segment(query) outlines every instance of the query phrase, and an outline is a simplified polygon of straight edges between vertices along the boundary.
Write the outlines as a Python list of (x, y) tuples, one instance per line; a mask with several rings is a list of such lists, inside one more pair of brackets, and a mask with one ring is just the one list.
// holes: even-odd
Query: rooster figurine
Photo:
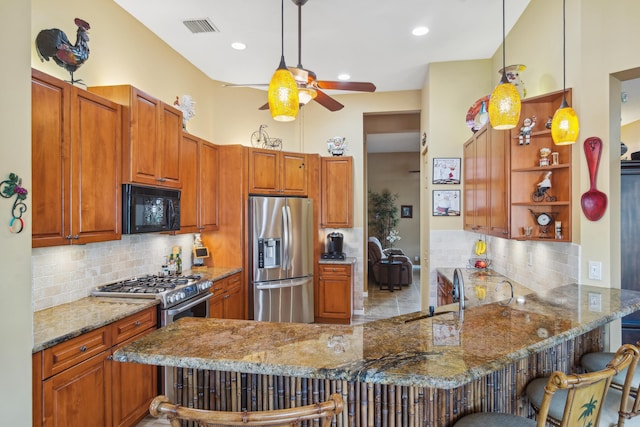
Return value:
[(78, 28), (76, 41), (75, 45), (72, 45), (65, 33), (61, 30), (56, 28), (52, 29), (47, 29), (40, 31), (36, 38), (36, 48), (41, 61), (47, 61), (51, 58), (60, 66), (66, 69), (71, 75), (71, 84), (78, 83), (83, 84), (81, 80), (74, 80), (74, 72), (88, 59), (90, 51), (88, 45), (89, 38), (87, 32), (90, 28), (89, 23), (77, 17), (74, 21)]

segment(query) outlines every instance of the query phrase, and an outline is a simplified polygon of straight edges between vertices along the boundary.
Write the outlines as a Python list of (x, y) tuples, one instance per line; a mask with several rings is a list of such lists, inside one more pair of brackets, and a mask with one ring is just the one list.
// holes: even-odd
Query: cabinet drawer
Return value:
[(54, 346), (43, 351), (43, 378), (47, 378), (81, 362), (107, 349), (111, 346), (107, 327), (103, 327)]
[(239, 274), (235, 274), (226, 279), (228, 280), (227, 287), (229, 288), (240, 285), (241, 281), (241, 275)]
[(148, 309), (125, 318), (112, 324), (111, 326), (113, 335), (113, 343), (118, 344), (133, 336), (157, 325), (156, 306)]
[(333, 264), (329, 265), (323, 264), (325, 265), (320, 265), (320, 274), (329, 275), (350, 275), (351, 271), (351, 265)]

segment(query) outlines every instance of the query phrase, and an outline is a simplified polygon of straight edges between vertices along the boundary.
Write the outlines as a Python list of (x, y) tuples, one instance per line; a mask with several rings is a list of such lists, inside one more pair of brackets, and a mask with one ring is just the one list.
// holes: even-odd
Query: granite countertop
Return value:
[[(467, 307), (508, 300), (511, 296), (509, 285), (505, 283), (501, 285), (499, 284), (507, 279), (513, 286), (514, 292), (514, 301), (524, 298), (528, 295), (534, 293), (534, 291), (519, 283), (490, 269), (482, 269), (460, 268), (465, 289), (465, 302)], [(453, 282), (453, 278), (454, 268), (437, 268), (436, 271), (439, 275), (451, 283)]]
[(357, 261), (355, 257), (347, 257), (343, 260), (331, 259), (320, 259), (318, 263), (321, 264), (353, 264)]
[(459, 322), (457, 312), (428, 317), (424, 311), (353, 326), (341, 325), (278, 323), (233, 320), (186, 318), (141, 338), (117, 351), (114, 357), (119, 361), (192, 368), (400, 385), (449, 389), (465, 384), (532, 354), (549, 348), (640, 309), (640, 292), (580, 285), (566, 285), (548, 292), (527, 294), (525, 302), (506, 305), (504, 301), (469, 307), (465, 311), (463, 324)]
[[(159, 301), (154, 299), (97, 297), (90, 296), (79, 300), (34, 312), (34, 346), (32, 352), (37, 352), (114, 322), (143, 310), (149, 307), (157, 305)], [(241, 271), (243, 268), (214, 267), (195, 271), (185, 271), (184, 275), (193, 274), (199, 274), (213, 281), (219, 280)]]

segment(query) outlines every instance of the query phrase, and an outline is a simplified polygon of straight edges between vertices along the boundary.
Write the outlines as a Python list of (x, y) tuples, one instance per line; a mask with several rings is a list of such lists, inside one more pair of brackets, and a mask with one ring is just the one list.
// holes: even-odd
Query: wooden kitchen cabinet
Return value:
[(439, 273), (437, 275), (437, 302), (438, 306), (441, 306), (453, 303), (453, 286), (451, 282)]
[(121, 106), (36, 70), (32, 71), (32, 247), (39, 247), (86, 243), (121, 239), (120, 219), (121, 192)]
[(283, 152), (271, 150), (253, 148), (249, 150), (249, 193), (261, 195), (280, 195), (307, 196), (308, 192), (307, 159), (307, 154)]
[(181, 192), (181, 226), (180, 233), (198, 233), (217, 230), (219, 226), (218, 218), (219, 170), (219, 147), (185, 132), (182, 138), (181, 164), (183, 188)]
[[(572, 145), (559, 146), (554, 144), (550, 130), (545, 127), (546, 120), (553, 115), (562, 101), (563, 91), (557, 91), (523, 100), (519, 124), (511, 132), (510, 140), (511, 152), (511, 185), (510, 204), (511, 216), (510, 229), (512, 238), (526, 240), (541, 240), (553, 242), (569, 242), (573, 239), (571, 234), (572, 204)], [(529, 143), (520, 145), (519, 136), (524, 120), (533, 116), (537, 119), (530, 136)], [(558, 165), (540, 166), (540, 152), (541, 148), (548, 148), (552, 152), (558, 153)], [(552, 186), (544, 196), (534, 198), (538, 185), (550, 171)], [(539, 226), (534, 213), (549, 213), (553, 219), (547, 228)], [(561, 222), (562, 238), (555, 239), (555, 221)], [(532, 227), (532, 235), (525, 238), (522, 229), (526, 226)], [(571, 105), (571, 89), (567, 89), (566, 95), (567, 101)]]
[(210, 302), (210, 309), (209, 318), (238, 319), (245, 319), (244, 300), (244, 288), (242, 285), (242, 277), (241, 273), (236, 273), (228, 277), (214, 282), (210, 290), (214, 295)]
[(353, 159), (349, 156), (339, 156), (335, 157), (321, 157), (321, 183), (320, 187), (321, 197), (321, 227), (326, 228), (349, 228), (353, 227)]
[(353, 269), (353, 264), (339, 263), (341, 264), (323, 264), (319, 265), (318, 295), (317, 312), (315, 319), (315, 323), (336, 323), (349, 324), (351, 315), (351, 304)]
[(509, 150), (510, 146), (509, 132), (492, 129), (489, 122), (464, 144), (464, 226), (465, 230), (477, 232), (505, 238), (509, 238)]
[(117, 86), (105, 86), (89, 87), (88, 90), (127, 107), (126, 123), (124, 127), (123, 146), (123, 182), (174, 188), (182, 188), (181, 174), (182, 111), (157, 99), (130, 85), (119, 85)]
[(156, 306), (142, 311), (44, 350), (33, 355), (33, 402), (33, 426), (62, 426), (85, 425), (134, 427), (148, 412), (148, 406), (157, 393), (157, 366), (115, 362), (111, 358), (118, 348), (155, 330), (157, 323)]

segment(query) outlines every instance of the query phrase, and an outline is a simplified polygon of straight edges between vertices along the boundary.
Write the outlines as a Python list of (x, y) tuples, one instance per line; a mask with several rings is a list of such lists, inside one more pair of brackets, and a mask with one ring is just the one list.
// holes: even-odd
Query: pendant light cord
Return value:
[(563, 0), (563, 100), (561, 104), (566, 105), (566, 66), (566, 0)]
[(505, 1), (507, 0), (503, 0), (502, 22), (503, 36), (503, 50), (502, 54), (503, 64), (503, 74), (506, 75), (506, 57), (505, 53), (506, 49), (505, 45), (506, 43), (506, 33), (505, 26), (506, 28), (505, 19)]
[(284, 57), (284, 0), (281, 0), (281, 56)]

